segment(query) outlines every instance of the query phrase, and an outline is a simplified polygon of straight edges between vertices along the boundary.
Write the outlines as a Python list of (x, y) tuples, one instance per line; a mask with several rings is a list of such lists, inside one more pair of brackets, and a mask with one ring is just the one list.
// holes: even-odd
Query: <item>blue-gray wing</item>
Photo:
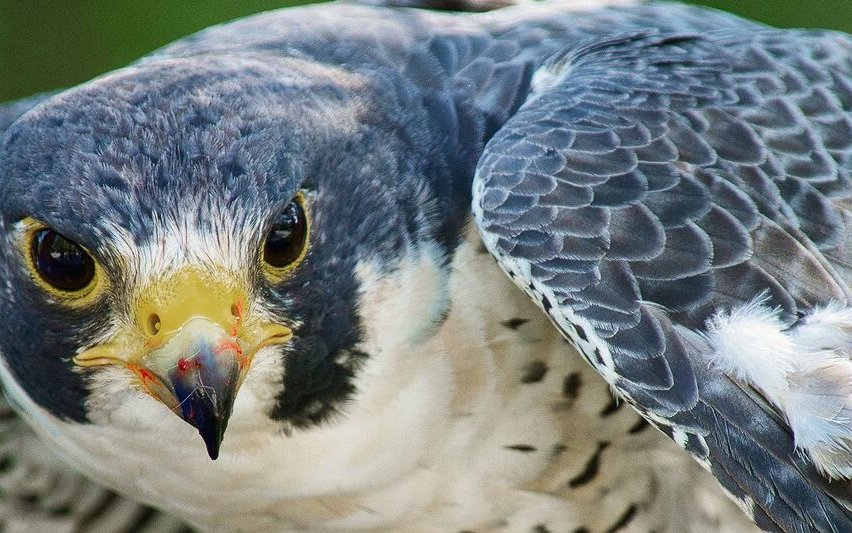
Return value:
[(826, 480), (806, 455), (798, 451), (784, 413), (752, 387), (716, 368), (710, 361), (714, 348), (706, 336), (708, 321), (718, 314), (759, 302), (775, 311), (780, 328), (793, 328), (817, 306), (849, 304), (852, 152), (852, 37), (830, 33), (757, 29), (700, 35), (639, 33), (589, 43), (554, 57), (535, 74), (530, 98), (487, 144), (474, 181), (474, 212), (487, 247), (514, 281), (526, 290), (621, 396), (711, 469), (725, 488), (749, 510), (760, 527), (792, 531), (849, 531), (852, 527), (848, 481)]

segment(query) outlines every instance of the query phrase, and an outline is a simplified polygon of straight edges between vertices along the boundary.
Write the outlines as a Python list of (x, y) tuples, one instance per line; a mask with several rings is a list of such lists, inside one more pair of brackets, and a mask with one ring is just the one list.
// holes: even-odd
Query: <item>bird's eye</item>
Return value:
[(265, 240), (263, 251), (263, 259), (266, 264), (275, 269), (283, 269), (291, 265), (302, 257), (307, 238), (308, 224), (302, 202), (301, 196), (297, 196), (294, 200), (290, 202), (274, 221)]
[(87, 288), (95, 277), (95, 266), (94, 261), (90, 255), (80, 247), (57, 232), (49, 228), (43, 228), (33, 232), (31, 250), (32, 262), (37, 272), (42, 279), (54, 288), (68, 292), (76, 292)]

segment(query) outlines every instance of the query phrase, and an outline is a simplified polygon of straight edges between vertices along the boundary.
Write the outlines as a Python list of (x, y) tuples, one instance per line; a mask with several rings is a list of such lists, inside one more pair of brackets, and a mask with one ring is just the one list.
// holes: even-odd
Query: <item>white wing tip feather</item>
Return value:
[(790, 379), (791, 388), (785, 399), (784, 412), (794, 432), (796, 446), (806, 452), (822, 473), (833, 478), (852, 478), (852, 399), (852, 363), (847, 359), (833, 358), (810, 369), (797, 372)]
[(832, 478), (852, 479), (852, 349), (852, 308), (836, 305), (816, 309), (796, 327), (786, 330), (776, 310), (769, 309), (760, 298), (744, 306), (726, 313), (718, 313), (707, 324), (707, 337), (715, 349), (710, 362), (733, 378), (756, 388), (784, 414), (793, 432), (797, 448), (805, 452), (823, 474)]
[(710, 360), (713, 364), (735, 379), (756, 386), (773, 401), (787, 388), (787, 377), (795, 368), (796, 352), (792, 340), (783, 331), (783, 326), (777, 311), (762, 305), (764, 300), (760, 299), (726, 313), (718, 313), (707, 323), (707, 335), (715, 350)]

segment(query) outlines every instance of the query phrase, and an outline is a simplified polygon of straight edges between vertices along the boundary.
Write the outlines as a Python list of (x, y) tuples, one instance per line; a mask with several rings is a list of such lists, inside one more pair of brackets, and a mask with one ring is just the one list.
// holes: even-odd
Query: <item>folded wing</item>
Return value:
[[(782, 366), (806, 359), (797, 329), (824, 306), (849, 307), (850, 177), (852, 173), (852, 38), (831, 33), (758, 30), (747, 33), (674, 34), (636, 33), (590, 43), (555, 56), (534, 75), (532, 95), (486, 146), (474, 183), (474, 212), (487, 246), (513, 280), (529, 294), (621, 396), (705, 465), (761, 526), (768, 529), (842, 531), (850, 524), (849, 482), (829, 480), (819, 472), (830, 471), (802, 449), (790, 423), (800, 411), (785, 410), (793, 389)], [(744, 346), (723, 342), (755, 319), (772, 337), (743, 337)], [(839, 394), (826, 408), (839, 421), (846, 402)], [(787, 388), (771, 389), (775, 377)], [(762, 371), (766, 363), (781, 370)]]

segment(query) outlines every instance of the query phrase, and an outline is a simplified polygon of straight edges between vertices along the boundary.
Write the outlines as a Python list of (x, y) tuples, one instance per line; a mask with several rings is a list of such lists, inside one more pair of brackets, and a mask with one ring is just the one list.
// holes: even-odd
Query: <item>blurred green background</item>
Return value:
[[(84, 0), (0, 0), (0, 102), (55, 88), (74, 85), (106, 71), (123, 66), (141, 55), (173, 40), (215, 23), (257, 12), (305, 2), (297, 0), (144, 0), (138, 1)], [(834, 28), (852, 32), (852, 0), (706, 0), (697, 2), (737, 13), (778, 26)]]

